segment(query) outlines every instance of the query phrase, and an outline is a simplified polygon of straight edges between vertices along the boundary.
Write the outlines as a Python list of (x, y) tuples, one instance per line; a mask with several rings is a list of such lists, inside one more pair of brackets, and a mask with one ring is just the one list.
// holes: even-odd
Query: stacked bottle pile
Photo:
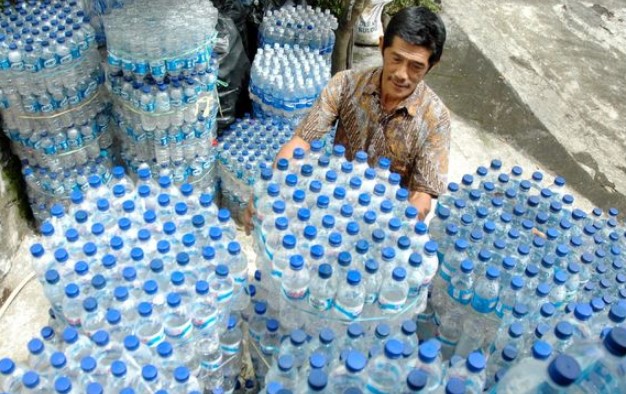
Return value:
[(227, 207), (234, 218), (240, 218), (247, 206), (248, 202), (252, 195), (252, 188), (260, 176), (262, 169), (272, 167), (276, 154), (285, 143), (293, 136), (293, 129), (278, 118), (269, 117), (258, 119), (251, 118), (247, 115), (242, 119), (237, 119), (220, 138), (219, 150), (218, 173), (220, 179), (221, 205)]
[(211, 56), (217, 18), (217, 11), (211, 3), (198, 0), (186, 0), (174, 7), (166, 0), (153, 1), (137, 0), (104, 16), (107, 36), (107, 85), (114, 98), (114, 115), (122, 145), (122, 157), (135, 174), (142, 164), (148, 164), (155, 174), (169, 174), (177, 184), (188, 182), (203, 190), (215, 190), (216, 120), (218, 108), (216, 88), (217, 67)]
[[(153, 351), (153, 357), (174, 366), (183, 364), (198, 377), (205, 388), (233, 386), (240, 369), (241, 341), (238, 316), (248, 307), (249, 299), (245, 291), (247, 276), (247, 261), (235, 239), (236, 231), (228, 211), (216, 207), (210, 194), (195, 192), (190, 184), (174, 187), (170, 178), (162, 175), (156, 183), (147, 168), (139, 169), (138, 182), (135, 186), (120, 167), (116, 167), (111, 188), (103, 186), (99, 177), (94, 175), (89, 178), (89, 190), (84, 194), (77, 191), (72, 194), (72, 204), (67, 214), (61, 205), (52, 206), (52, 218), (41, 225), (42, 240), (31, 247), (34, 269), (50, 302), (55, 327), (71, 326), (94, 340), (100, 330), (108, 331), (111, 345), (120, 346), (126, 336), (135, 335)], [(228, 362), (229, 367), (219, 367)], [(175, 356), (170, 354), (173, 347)]]
[(112, 138), (109, 129), (109, 107), (100, 87), (105, 81), (95, 40), (95, 34), (89, 19), (75, 2), (48, 1), (43, 3), (21, 2), (5, 6), (0, 18), (0, 107), (4, 121), (4, 130), (11, 140), (13, 149), (22, 161), (31, 204), (36, 218), (43, 221), (53, 202), (66, 200), (70, 192), (81, 187), (80, 179), (86, 174), (95, 173), (106, 179), (110, 168)]
[(295, 127), (306, 114), (330, 79), (330, 67), (322, 56), (306, 47), (302, 48), (298, 44), (292, 45), (287, 44), (281, 47), (277, 43), (273, 47), (268, 45), (258, 50), (252, 66), (250, 85), (250, 95), (253, 102), (254, 117), (274, 116), (283, 118)]
[(282, 47), (297, 45), (301, 48), (308, 48), (313, 52), (319, 53), (329, 63), (335, 41), (334, 31), (338, 26), (336, 18), (327, 10), (322, 11), (319, 7), (314, 9), (310, 6), (300, 6), (287, 6), (274, 11), (268, 10), (259, 29), (259, 46), (262, 48), (267, 45), (274, 48), (275, 43)]
[[(542, 185), (543, 174), (536, 172), (527, 181), (520, 167), (513, 167), (509, 174), (500, 172), (502, 163), (494, 160), (490, 170), (480, 166), (475, 175), (465, 175), (461, 185), (450, 183), (447, 194), (441, 197), (430, 230), (431, 237), (440, 240), (441, 269), (434, 285), (433, 306), (438, 314), (440, 339), (453, 351), (455, 346), (463, 346), (490, 339), (500, 323), (511, 316), (516, 302), (521, 302), (534, 312), (545, 301), (551, 301), (557, 309), (562, 309), (570, 301), (588, 301), (591, 295), (602, 296), (607, 290), (615, 296), (623, 277), (620, 264), (613, 266), (614, 259), (620, 260), (620, 245), (624, 242), (616, 220), (617, 210), (611, 209), (607, 218), (598, 210), (588, 219), (584, 212), (573, 208), (573, 197), (563, 192), (565, 180), (558, 176), (548, 188)], [(464, 345), (456, 345), (460, 337)], [(461, 355), (468, 350), (460, 348)]]
[[(29, 354), (26, 363), (20, 365), (9, 358), (0, 359), (0, 379), (2, 390), (12, 393), (99, 393), (114, 392), (118, 393), (155, 392), (162, 389), (172, 393), (202, 393), (202, 388), (191, 370), (180, 362), (178, 353), (167, 341), (160, 344), (159, 357), (134, 335), (128, 335), (123, 339), (123, 343), (113, 342), (110, 331), (102, 330), (96, 331), (90, 338), (78, 333), (74, 327), (68, 327), (58, 333), (51, 327), (44, 327), (41, 331), (41, 337), (31, 339), (27, 345)], [(112, 309), (106, 315), (118, 317), (119, 313)]]
[(336, 336), (332, 329), (324, 328), (317, 337), (309, 337), (301, 330), (294, 330), (281, 341), (276, 329), (279, 325), (275, 319), (269, 318), (265, 322), (265, 329), (261, 336), (259, 348), (252, 356), (259, 358), (266, 372), (261, 378), (265, 385), (263, 392), (268, 394), (283, 393), (403, 393), (429, 392), (453, 394), (481, 393), (485, 390), (494, 393), (551, 393), (575, 392), (608, 393), (621, 392), (626, 382), (623, 364), (626, 359), (626, 328), (619, 326), (606, 329), (603, 337), (570, 340), (571, 344), (566, 350), (555, 349), (547, 342), (539, 340), (518, 355), (514, 348), (507, 348), (504, 362), (512, 367), (509, 371), (500, 370), (497, 375), (498, 384), (488, 387), (491, 370), (497, 361), (479, 351), (472, 351), (465, 357), (455, 356), (449, 360), (443, 361), (440, 341), (433, 339), (418, 342), (415, 332), (416, 325), (412, 320), (406, 321), (399, 327), (382, 323), (369, 333), (358, 323), (351, 324), (344, 335)]
[(257, 265), (266, 279), (266, 287), (280, 293), (280, 319), (287, 329), (302, 328), (314, 336), (324, 324), (341, 326), (356, 321), (374, 322), (378, 319), (393, 320), (410, 316), (426, 308), (427, 287), (437, 271), (437, 244), (429, 239), (426, 225), (417, 219), (417, 210), (407, 202), (409, 192), (400, 186), (400, 176), (389, 171), (389, 160), (383, 157), (376, 168), (369, 168), (366, 152), (358, 152), (353, 163), (344, 158), (345, 148), (338, 145), (333, 148), (332, 156), (324, 155), (320, 142), (313, 142), (309, 153), (296, 148), (292, 160), (280, 159), (274, 172), (268, 168), (261, 171), (261, 180), (254, 186), (254, 203), (257, 214), (254, 219)]

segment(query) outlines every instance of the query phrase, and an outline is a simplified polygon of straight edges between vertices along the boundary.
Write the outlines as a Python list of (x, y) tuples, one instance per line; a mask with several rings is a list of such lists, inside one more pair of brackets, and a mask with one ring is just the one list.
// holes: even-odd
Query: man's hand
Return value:
[(243, 220), (244, 227), (246, 235), (250, 235), (254, 227), (253, 220), (253, 219), (256, 214), (254, 207), (253, 201), (253, 197), (251, 196), (248, 202), (248, 204), (244, 213)]
[(420, 221), (424, 221), (426, 217), (430, 211), (431, 207), (432, 199), (431, 195), (421, 192), (411, 192), (409, 199), (409, 203), (418, 209), (418, 217)]

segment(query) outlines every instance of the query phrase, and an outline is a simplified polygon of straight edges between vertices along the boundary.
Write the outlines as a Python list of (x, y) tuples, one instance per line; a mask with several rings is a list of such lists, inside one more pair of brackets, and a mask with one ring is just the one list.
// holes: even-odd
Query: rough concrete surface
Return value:
[[(549, 0), (443, 0), (444, 15), (453, 22), (452, 33), (464, 36), (468, 41), (452, 62), (461, 76), (474, 83), (476, 94), (465, 88), (460, 99), (447, 101), (452, 109), (474, 105), (478, 108), (492, 108), (486, 123), (486, 131), (502, 135), (514, 145), (524, 150), (545, 167), (566, 177), (575, 189), (603, 208), (614, 206), (626, 209), (626, 165), (623, 161), (626, 153), (626, 128), (624, 123), (626, 84), (626, 4), (620, 0), (569, 1)], [(528, 123), (525, 129), (519, 127), (520, 110)], [(510, 128), (504, 127), (509, 116), (513, 118)]]

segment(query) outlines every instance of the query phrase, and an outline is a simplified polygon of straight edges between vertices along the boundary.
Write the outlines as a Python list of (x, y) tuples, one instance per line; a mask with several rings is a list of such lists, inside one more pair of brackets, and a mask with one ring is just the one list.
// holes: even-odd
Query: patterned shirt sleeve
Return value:
[(412, 171), (408, 185), (408, 190), (427, 193), (436, 198), (445, 191), (447, 184), (447, 180), (449, 160), (450, 141), (451, 137), (450, 132), (450, 116), (447, 108), (442, 106), (438, 115), (439, 120), (432, 129), (428, 131), (427, 135), (424, 141), (421, 145), (412, 166)]
[(321, 139), (324, 135), (330, 131), (339, 116), (339, 112), (344, 92), (344, 88), (346, 83), (350, 77), (348, 70), (336, 74), (329, 82), (323, 90), (320, 96), (308, 113), (298, 126), (295, 134), (309, 143), (316, 139)]

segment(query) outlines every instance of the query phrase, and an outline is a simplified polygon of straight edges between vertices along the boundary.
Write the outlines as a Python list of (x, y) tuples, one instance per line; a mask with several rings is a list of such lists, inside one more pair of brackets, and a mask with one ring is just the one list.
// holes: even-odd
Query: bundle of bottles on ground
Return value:
[[(434, 218), (430, 224), (430, 236), (438, 240), (441, 266), (434, 283), (431, 302), (439, 327), (439, 337), (448, 352), (467, 353), (467, 347), (489, 342), (502, 323), (512, 323), (511, 319), (520, 319), (524, 325), (543, 314), (542, 306), (549, 302), (552, 310), (560, 311), (573, 302), (588, 302), (595, 299), (602, 300), (607, 304), (625, 292), (626, 274), (623, 269), (624, 227), (617, 225), (617, 209), (610, 209), (606, 216), (597, 208), (589, 216), (579, 209), (573, 208), (573, 197), (564, 192), (565, 179), (557, 177), (549, 187), (542, 183), (542, 175), (539, 171), (526, 176), (520, 167), (513, 167), (509, 173), (501, 172), (501, 164), (498, 160), (492, 162), (490, 170), (480, 166), (474, 175), (465, 175), (460, 185), (450, 183), (447, 193), (439, 199)], [(523, 304), (523, 309), (515, 311), (515, 304)]]
[(42, 220), (54, 202), (67, 198), (71, 190), (82, 187), (86, 176), (93, 173), (106, 177), (110, 167), (112, 141), (109, 125), (109, 108), (100, 88), (104, 82), (94, 31), (90, 24), (90, 19), (75, 1), (47, 1), (5, 3), (0, 16), (0, 108), (4, 122), (4, 130), (11, 140), (13, 152), (21, 159), (31, 205), (36, 218)]
[[(41, 225), (41, 239), (30, 247), (34, 269), (51, 304), (52, 326), (58, 338), (66, 326), (86, 336), (75, 343), (74, 336), (60, 340), (58, 349), (29, 345), (28, 366), (3, 369), (0, 387), (12, 384), (10, 392), (17, 392), (33, 375), (20, 374), (29, 368), (39, 375), (39, 380), (55, 384), (69, 380), (74, 387), (88, 384), (78, 379), (83, 358), (89, 354), (99, 365), (96, 376), (105, 391), (128, 386), (143, 392), (154, 392), (161, 388), (181, 392), (178, 383), (196, 387), (195, 378), (181, 378), (188, 375), (195, 376), (204, 389), (220, 388), (233, 389), (241, 368), (241, 322), (250, 302), (246, 289), (248, 262), (235, 238), (236, 229), (229, 212), (216, 206), (212, 195), (195, 191), (190, 183), (175, 187), (169, 177), (162, 176), (155, 180), (147, 167), (139, 169), (137, 184), (133, 183), (121, 167), (114, 167), (114, 180), (105, 186), (97, 175), (90, 176), (87, 193), (72, 192), (72, 205), (66, 210), (60, 205), (53, 206), (50, 219)], [(134, 352), (136, 345), (126, 346), (128, 341), (134, 344), (140, 341), (141, 354), (151, 361), (146, 368), (146, 358), (123, 357), (124, 347)], [(186, 370), (175, 372), (178, 366), (184, 366)]]
[(259, 29), (259, 47), (267, 46), (273, 47), (277, 43), (280, 47), (297, 45), (301, 48), (307, 48), (323, 56), (329, 63), (335, 41), (334, 30), (338, 27), (337, 20), (329, 10), (314, 9), (310, 6), (286, 6), (276, 10), (268, 10), (264, 16), (263, 21)]
[(215, 188), (215, 142), (217, 126), (216, 119), (218, 107), (216, 88), (218, 65), (212, 57), (213, 42), (216, 35), (217, 11), (210, 1), (186, 0), (178, 2), (176, 7), (171, 7), (171, 2), (164, 0), (155, 1), (137, 0), (115, 8), (103, 18), (107, 36), (107, 85), (114, 99), (114, 117), (121, 142), (121, 156), (131, 171), (136, 172), (142, 164), (147, 163), (155, 169), (169, 169), (176, 183), (194, 183), (203, 189)]
[(241, 218), (252, 193), (252, 188), (259, 177), (261, 169), (272, 167), (276, 154), (285, 142), (292, 138), (293, 129), (279, 118), (274, 117), (252, 118), (247, 114), (241, 119), (237, 119), (218, 139), (219, 143), (218, 150), (218, 175), (220, 180), (221, 202), (231, 213), (234, 218)]
[(300, 122), (313, 105), (330, 78), (330, 66), (322, 56), (306, 47), (302, 48), (296, 44), (292, 46), (286, 45), (282, 47), (275, 43), (273, 47), (266, 45), (258, 50), (252, 65), (249, 90), (255, 116), (258, 117), (270, 115), (281, 117), (295, 126)]
[[(276, 155), (284, 143), (290, 140), (293, 134), (293, 128), (282, 117), (268, 116), (257, 118), (251, 118), (250, 114), (245, 114), (243, 118), (236, 120), (218, 139), (218, 175), (220, 182), (221, 204), (229, 210), (234, 218), (243, 218), (244, 213), (251, 198), (254, 185), (259, 181), (262, 169), (273, 167)], [(325, 150), (331, 148), (335, 133), (333, 128), (323, 140)]]
[(418, 311), (425, 310), (427, 289), (437, 270), (437, 243), (429, 239), (427, 225), (417, 219), (418, 212), (408, 201), (409, 192), (400, 186), (400, 175), (389, 172), (390, 161), (384, 158), (379, 161), (376, 168), (369, 167), (367, 153), (358, 151), (353, 162), (346, 160), (344, 146), (335, 145), (330, 156), (326, 153), (322, 142), (313, 140), (309, 153), (300, 148), (296, 149), (291, 160), (278, 159), (275, 171), (269, 168), (261, 170), (261, 179), (254, 186), (256, 264), (266, 278), (271, 278), (269, 285), (280, 291), (283, 303), (280, 307), (280, 320), (285, 324), (308, 323), (307, 330), (314, 332), (320, 317), (340, 321), (352, 321), (356, 319), (379, 319), (412, 311), (414, 306)]

